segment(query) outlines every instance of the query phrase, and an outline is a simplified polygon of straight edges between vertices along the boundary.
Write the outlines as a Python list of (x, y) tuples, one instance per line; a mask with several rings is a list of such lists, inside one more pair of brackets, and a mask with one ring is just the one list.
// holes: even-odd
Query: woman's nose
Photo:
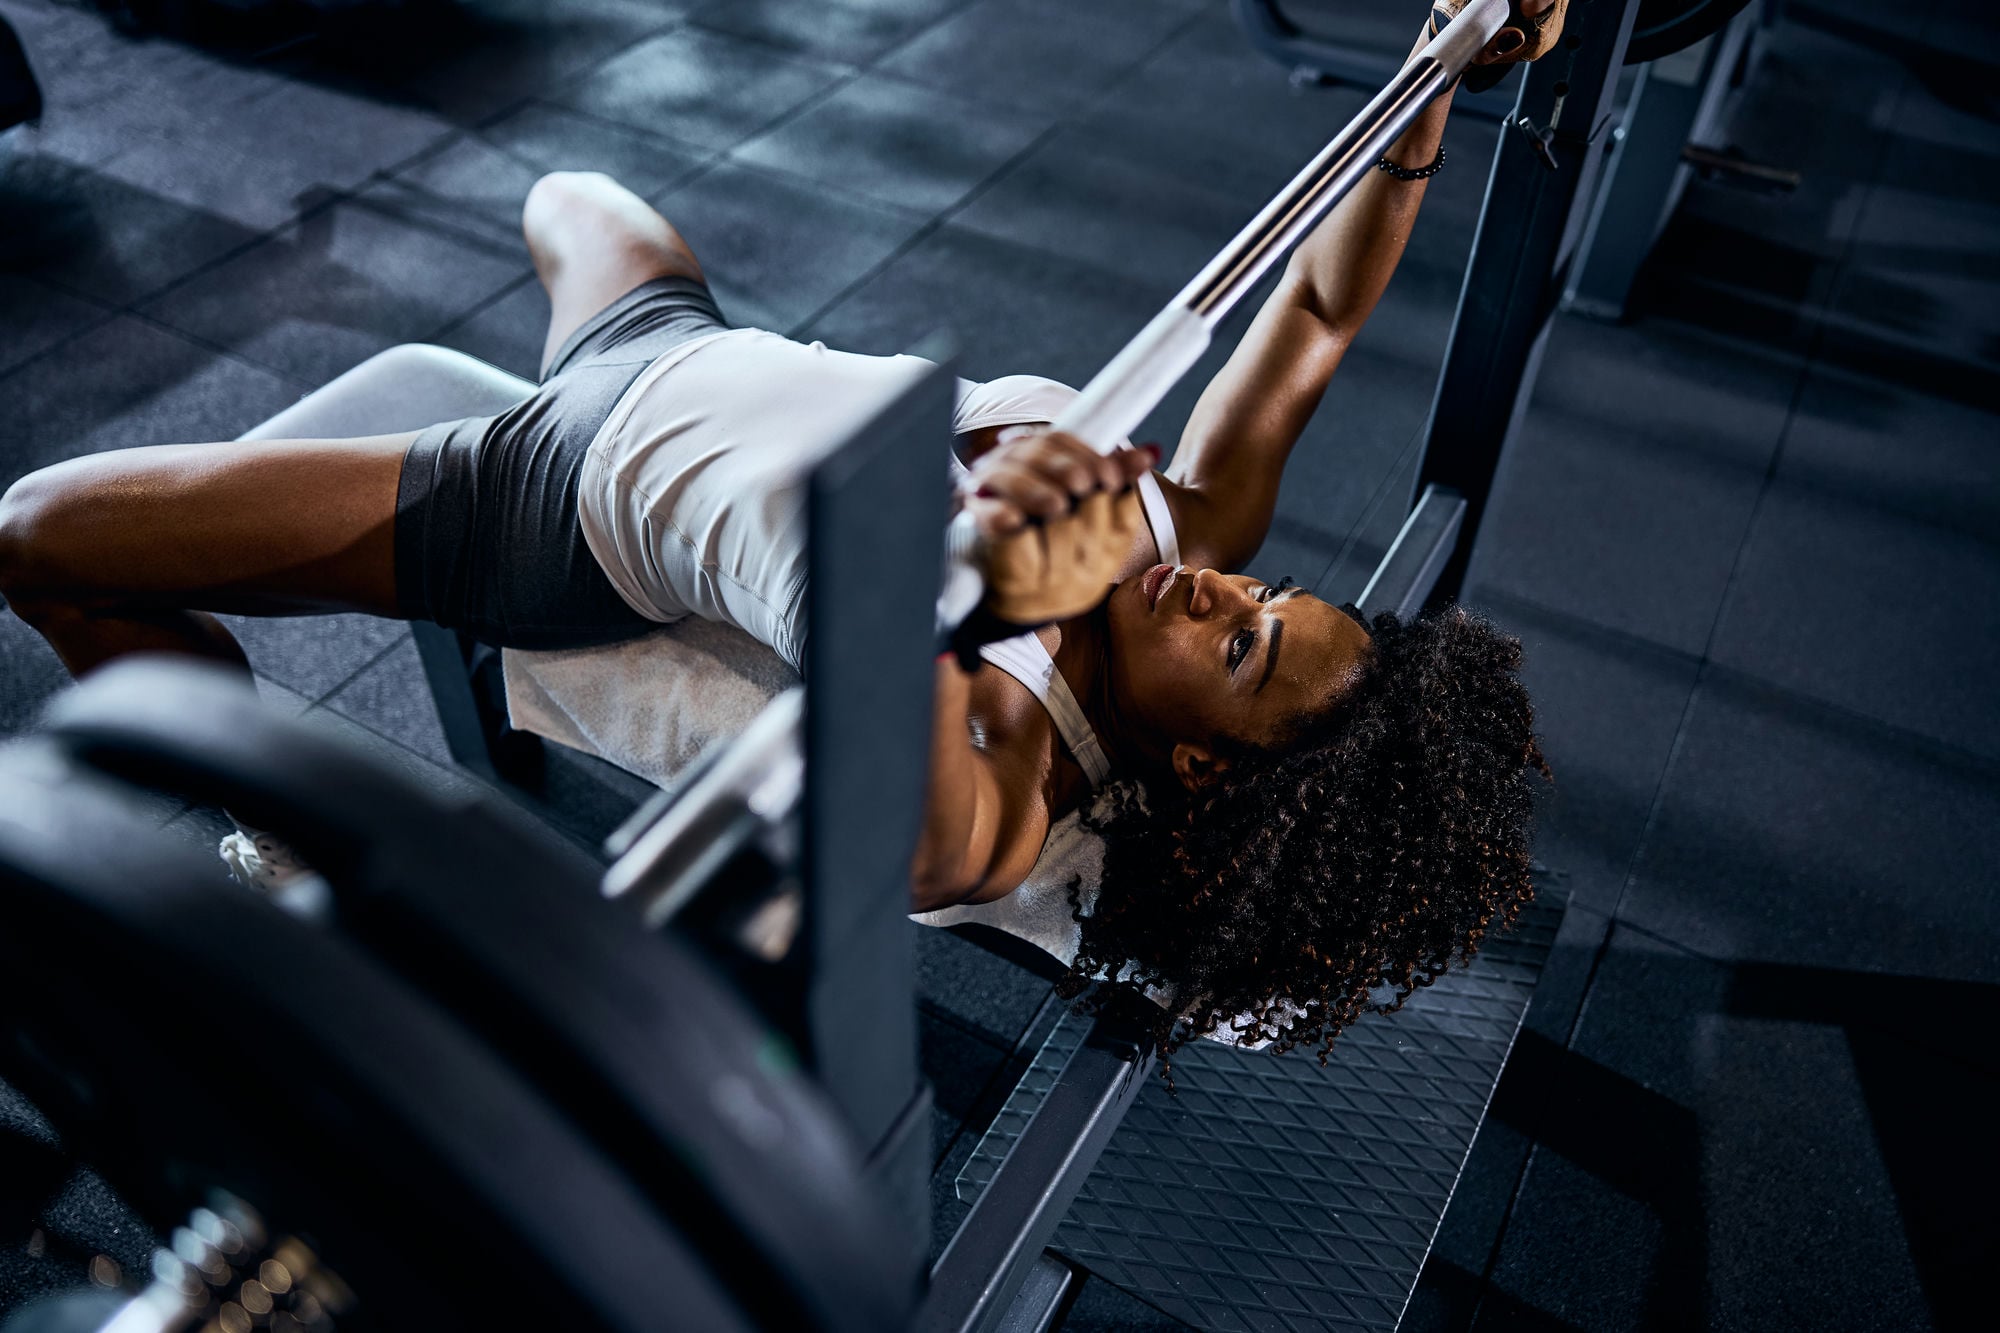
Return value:
[(1188, 610), (1192, 616), (1203, 617), (1220, 610), (1233, 610), (1236, 602), (1244, 599), (1243, 591), (1212, 569), (1205, 568), (1195, 572)]

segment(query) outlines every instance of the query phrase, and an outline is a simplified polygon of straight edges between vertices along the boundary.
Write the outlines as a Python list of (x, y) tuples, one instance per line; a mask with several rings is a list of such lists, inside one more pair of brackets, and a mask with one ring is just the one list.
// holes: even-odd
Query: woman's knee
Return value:
[(0, 494), (0, 593), (23, 619), (30, 618), (30, 611), (61, 585), (60, 532), (72, 503), (71, 488), (65, 481), (66, 468), (60, 464), (22, 477)]
[(546, 282), (562, 270), (586, 269), (644, 271), (645, 277), (679, 274), (700, 278), (700, 267), (688, 246), (671, 224), (648, 203), (607, 175), (595, 172), (554, 172), (540, 178), (530, 189), (523, 209), (523, 230), (536, 263)]

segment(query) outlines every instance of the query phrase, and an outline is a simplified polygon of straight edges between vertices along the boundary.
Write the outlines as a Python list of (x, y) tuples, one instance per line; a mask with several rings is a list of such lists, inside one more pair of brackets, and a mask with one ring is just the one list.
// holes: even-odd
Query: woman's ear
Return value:
[(1213, 783), (1229, 766), (1228, 761), (1215, 755), (1204, 746), (1188, 742), (1180, 742), (1175, 745), (1171, 758), (1172, 767), (1184, 787), (1191, 791), (1197, 791)]

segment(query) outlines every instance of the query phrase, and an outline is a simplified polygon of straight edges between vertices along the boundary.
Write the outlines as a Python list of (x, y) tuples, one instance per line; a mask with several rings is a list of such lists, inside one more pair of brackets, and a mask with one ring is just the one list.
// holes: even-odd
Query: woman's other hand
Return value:
[[(1510, 17), (1499, 32), (1473, 59), (1474, 66), (1504, 65), (1537, 59), (1555, 45), (1562, 32), (1568, 0), (1512, 0)], [(1433, 0), (1432, 35), (1464, 9), (1471, 0)]]
[(1007, 439), (980, 459), (962, 485), (962, 500), (984, 540), (982, 570), (987, 582), (987, 606), (1001, 619), (1020, 625), (1040, 624), (1082, 614), (1095, 606), (1129, 561), (1142, 517), (1133, 482), (1156, 463), (1158, 450), (1148, 447), (1101, 455), (1070, 435), (1026, 432)]

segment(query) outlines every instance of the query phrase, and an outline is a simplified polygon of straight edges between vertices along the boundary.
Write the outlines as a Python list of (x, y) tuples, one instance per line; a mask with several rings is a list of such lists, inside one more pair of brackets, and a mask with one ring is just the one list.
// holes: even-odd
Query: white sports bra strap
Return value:
[(1157, 474), (1149, 470), (1140, 476), (1137, 484), (1144, 513), (1155, 540), (1161, 562), (1177, 567), (1183, 564), (1172, 515)]
[(1061, 738), (1081, 768), (1093, 789), (1101, 786), (1110, 774), (1110, 764), (1070, 687), (1057, 670), (1054, 661), (1035, 634), (1030, 633), (980, 647), (980, 655), (1027, 687), (1046, 708)]

